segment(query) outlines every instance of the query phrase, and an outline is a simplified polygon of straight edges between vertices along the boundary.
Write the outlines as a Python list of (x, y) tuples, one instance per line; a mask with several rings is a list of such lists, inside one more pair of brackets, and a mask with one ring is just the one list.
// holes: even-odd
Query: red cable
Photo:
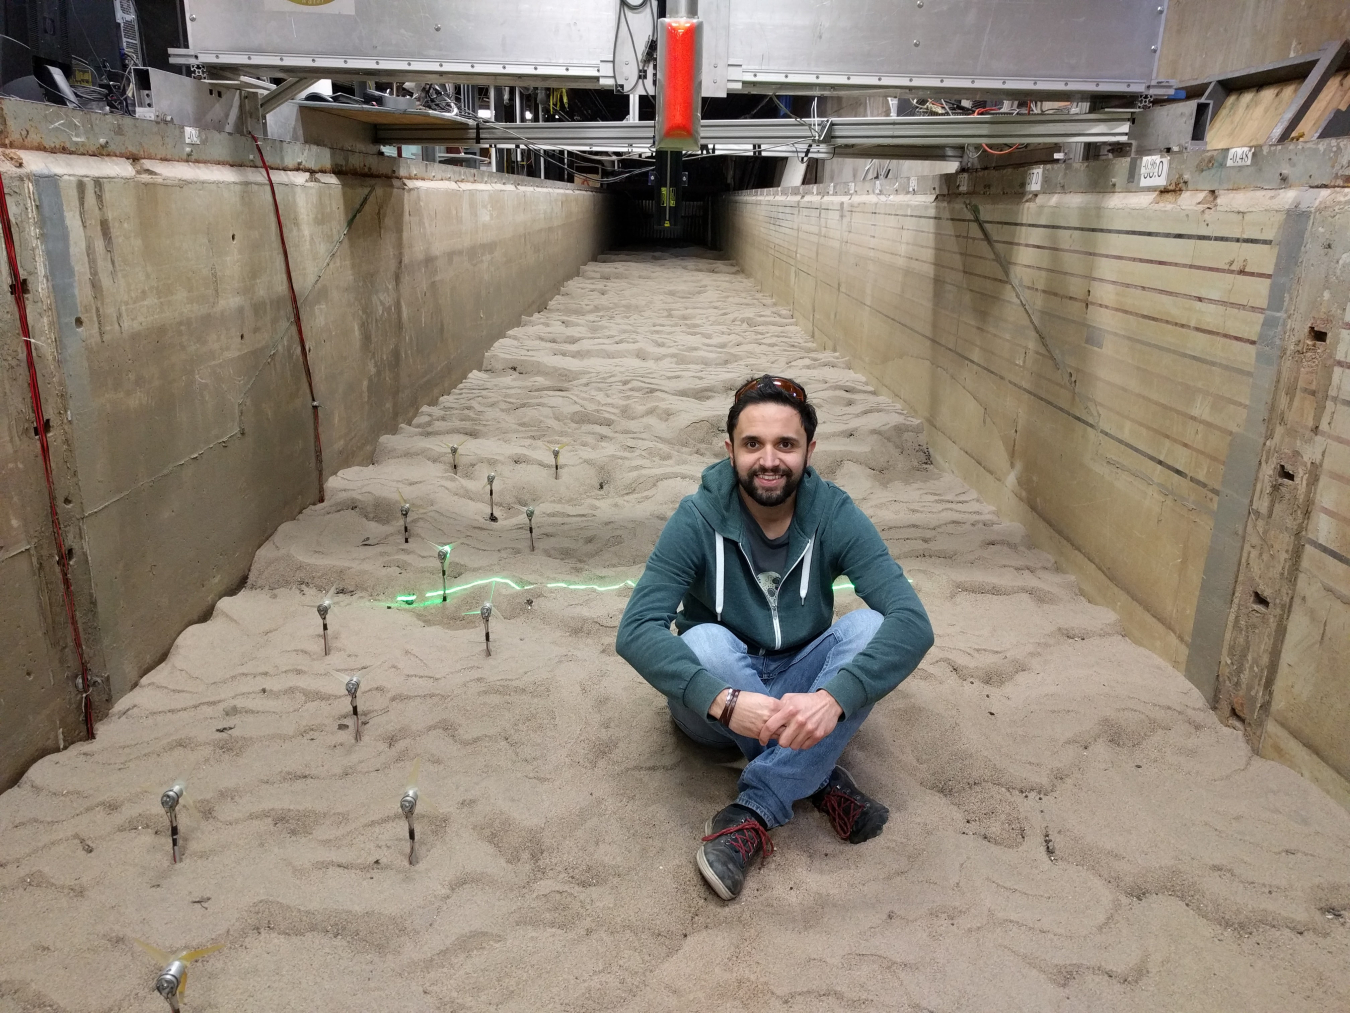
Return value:
[[(1010, 153), (1022, 147), (1022, 144), (1015, 144), (1001, 151), (990, 148), (988, 144), (982, 142), (981, 147), (987, 152), (994, 155), (1001, 155)], [(978, 116), (987, 112), (996, 112), (1001, 111), (1001, 107), (981, 107), (972, 113), (973, 116)]]
[(22, 341), (25, 349), (30, 393), (35, 419), (35, 429), (39, 439), (53, 532), (61, 575), (63, 596), (80, 669), (84, 721), (89, 740), (95, 739), (94, 719), (90, 689), (90, 676), (78, 621), (64, 535), (57, 508), (50, 448), (47, 438), (43, 409), (22, 282), (7, 200), (2, 181), (0, 181), (0, 220), (12, 282), (11, 289), (14, 297)]
[(287, 245), (277, 195), (270, 170), (257, 136), (250, 132), (266, 175), (274, 207), (295, 326), (298, 338), (304, 371), (311, 400), (313, 420), (315, 455), (318, 483), (318, 502), (324, 502), (323, 462), (320, 432), (319, 405), (316, 398), (299, 305), (293, 280)]

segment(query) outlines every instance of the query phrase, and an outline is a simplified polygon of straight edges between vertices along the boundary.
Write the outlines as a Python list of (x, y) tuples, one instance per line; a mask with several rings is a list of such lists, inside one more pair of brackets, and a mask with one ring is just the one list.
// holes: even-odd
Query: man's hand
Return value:
[[(731, 720), (730, 728), (734, 733), (749, 738), (759, 738), (765, 721), (778, 705), (778, 701), (773, 697), (744, 690), (740, 692)], [(709, 710), (709, 716), (719, 720), (731, 690), (724, 690), (715, 699)]]
[[(777, 738), (779, 745), (792, 749), (810, 749), (833, 731), (843, 713), (842, 708), (828, 692), (820, 690), (812, 693), (788, 693), (775, 702), (776, 706), (760, 728), (758, 737), (761, 744), (767, 746), (770, 740)], [(739, 703), (733, 719), (739, 714)]]

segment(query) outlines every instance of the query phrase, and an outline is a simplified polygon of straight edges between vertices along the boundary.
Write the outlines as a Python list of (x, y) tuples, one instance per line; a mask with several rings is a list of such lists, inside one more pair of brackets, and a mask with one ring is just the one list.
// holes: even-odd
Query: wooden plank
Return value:
[(1350, 106), (1350, 69), (1338, 73), (1330, 79), (1309, 110), (1296, 127), (1291, 140), (1313, 139), (1326, 118), (1334, 111)]
[(1301, 81), (1290, 81), (1258, 88), (1234, 92), (1229, 96), (1210, 125), (1207, 137), (1207, 148), (1218, 149), (1239, 146), (1263, 145), (1300, 88)]
[(1308, 112), (1328, 82), (1340, 68), (1350, 48), (1350, 43), (1341, 41), (1336, 43), (1329, 43), (1321, 49), (1318, 61), (1284, 111), (1266, 139), (1267, 144), (1282, 143), (1290, 139), (1304, 115)]

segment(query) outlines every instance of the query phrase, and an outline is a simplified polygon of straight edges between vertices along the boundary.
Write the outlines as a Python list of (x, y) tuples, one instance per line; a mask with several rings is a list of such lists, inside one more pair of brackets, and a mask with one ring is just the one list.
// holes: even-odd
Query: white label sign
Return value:
[(1042, 185), (1043, 171), (1042, 167), (1034, 167), (1028, 171), (1026, 179), (1026, 192), (1037, 192), (1041, 190)]
[(1227, 167), (1241, 167), (1250, 166), (1253, 161), (1253, 147), (1236, 147), (1228, 150), (1226, 163)]
[(918, 181), (917, 177), (910, 177), (908, 185), (908, 193), (913, 194), (918, 193)]
[(969, 174), (962, 173), (957, 175), (957, 188), (959, 193), (966, 193), (969, 189)]
[(201, 143), (201, 133), (199, 128), (190, 126), (184, 126), (185, 143), (188, 145), (197, 145)]
[(1166, 156), (1154, 155), (1141, 158), (1139, 177), (1139, 186), (1144, 187), (1160, 187), (1166, 185), (1168, 177), (1169, 158)]

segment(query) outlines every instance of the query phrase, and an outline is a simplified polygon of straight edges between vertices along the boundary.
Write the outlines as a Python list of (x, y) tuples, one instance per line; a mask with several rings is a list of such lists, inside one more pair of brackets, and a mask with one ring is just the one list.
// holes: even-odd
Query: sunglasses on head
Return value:
[(807, 400), (806, 392), (799, 384), (787, 378), (772, 376), (766, 374), (749, 381), (737, 390), (734, 399), (737, 403), (753, 391), (771, 392), (776, 390), (785, 394), (790, 398), (798, 403), (805, 404)]

